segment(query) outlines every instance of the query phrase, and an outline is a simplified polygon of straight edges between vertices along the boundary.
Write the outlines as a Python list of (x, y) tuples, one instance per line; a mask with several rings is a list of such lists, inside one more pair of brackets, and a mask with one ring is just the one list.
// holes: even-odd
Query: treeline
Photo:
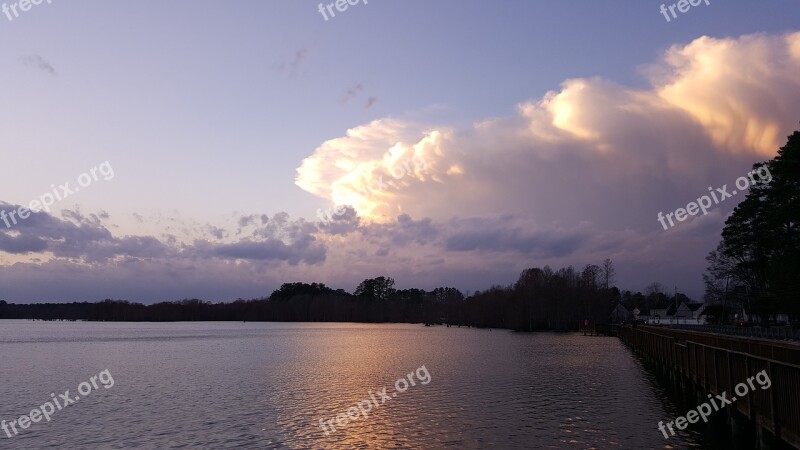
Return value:
[(592, 324), (609, 322), (609, 313), (620, 300), (620, 291), (612, 285), (615, 273), (611, 261), (607, 259), (602, 268), (596, 265), (586, 265), (582, 271), (578, 271), (571, 266), (554, 271), (549, 267), (528, 269), (522, 272), (518, 280), (514, 285), (506, 287), (496, 286), (484, 292), (477, 292), (467, 300), (466, 316), (470, 324), (482, 327), (500, 327), (523, 331), (554, 330), (577, 330), (586, 319)]
[(612, 308), (620, 299), (619, 290), (611, 285), (615, 271), (609, 259), (602, 266), (588, 265), (580, 272), (571, 267), (554, 271), (548, 267), (526, 269), (512, 286), (496, 286), (468, 297), (453, 287), (442, 287), (429, 291), (418, 289), (394, 289), (394, 279), (385, 277), (364, 280), (352, 294), (340, 289), (335, 290), (319, 283), (286, 283), (268, 297), (224, 303), (215, 303), (194, 299), (145, 305), (121, 300), (107, 300), (96, 303), (38, 304), (9, 304), (0, 300), (0, 319), (76, 320), (150, 322), (191, 321), (266, 321), (289, 322), (436, 323), (489, 328), (507, 328), (521, 331), (577, 329), (585, 319), (595, 323), (605, 323)]

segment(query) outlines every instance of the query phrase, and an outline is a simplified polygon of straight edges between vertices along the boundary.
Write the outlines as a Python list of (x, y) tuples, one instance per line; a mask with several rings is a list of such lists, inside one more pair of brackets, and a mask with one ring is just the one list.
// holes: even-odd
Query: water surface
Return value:
[[(610, 448), (621, 449), (706, 447), (700, 436), (691, 432), (666, 440), (656, 428), (657, 423), (684, 414), (617, 338), (584, 337), (578, 334), (524, 334), (505, 331), (404, 325), (251, 323), (180, 323), (162, 324), (0, 321), (0, 420), (12, 421), (68, 389), (76, 397), (78, 385), (106, 368), (114, 378), (113, 388), (100, 387), (70, 406), (9, 439), (0, 431), (0, 448), (19, 449), (68, 448), (106, 449), (125, 448), (151, 449), (390, 448)], [(431, 376), (428, 384), (417, 384), (326, 436), (318, 422), (334, 418), (386, 386), (388, 394), (395, 391), (395, 382), (423, 366)]]

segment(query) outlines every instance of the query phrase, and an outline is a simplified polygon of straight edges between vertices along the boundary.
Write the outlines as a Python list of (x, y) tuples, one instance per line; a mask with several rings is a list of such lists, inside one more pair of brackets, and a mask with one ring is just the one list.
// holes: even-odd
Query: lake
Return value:
[[(551, 333), (525, 334), (506, 331), (413, 325), (248, 323), (112, 323), (0, 321), (0, 420), (13, 421), (25, 415), (39, 420), (9, 437), (0, 430), (0, 448), (27, 449), (62, 448), (214, 449), (431, 448), (576, 448), (712, 448), (703, 435), (688, 430), (668, 440), (657, 430), (658, 420), (670, 420), (686, 412), (618, 339)], [(49, 422), (30, 411), (60, 398), (67, 390), (74, 404), (54, 409)]]

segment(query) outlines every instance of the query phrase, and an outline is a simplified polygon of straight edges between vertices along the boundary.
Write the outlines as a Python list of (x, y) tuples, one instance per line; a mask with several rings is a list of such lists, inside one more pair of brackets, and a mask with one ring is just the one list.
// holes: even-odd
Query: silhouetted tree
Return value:
[(391, 278), (382, 276), (371, 279), (367, 279), (361, 282), (354, 293), (355, 296), (371, 299), (382, 300), (386, 300), (394, 291), (393, 287), (395, 283), (395, 280)]
[(722, 233), (722, 241), (716, 251), (709, 255), (709, 267), (706, 273), (706, 285), (713, 291), (718, 289), (724, 277), (735, 281), (736, 292), (744, 288), (745, 302), (750, 311), (764, 318), (778, 312), (786, 312), (796, 317), (800, 312), (796, 293), (800, 291), (800, 188), (800, 131), (796, 131), (789, 137), (786, 145), (780, 149), (777, 156), (770, 161), (754, 164), (752, 173), (748, 174), (750, 189), (745, 198), (735, 209), (727, 220)]

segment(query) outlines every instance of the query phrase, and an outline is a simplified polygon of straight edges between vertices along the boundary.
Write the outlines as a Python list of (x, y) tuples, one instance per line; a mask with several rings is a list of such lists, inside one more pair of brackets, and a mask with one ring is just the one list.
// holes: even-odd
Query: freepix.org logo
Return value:
[(102, 179), (106, 181), (112, 180), (116, 176), (113, 168), (108, 161), (103, 163), (78, 176), (77, 181), (78, 186), (71, 186), (69, 181), (59, 185), (58, 187), (51, 185), (52, 192), (46, 192), (37, 199), (31, 200), (27, 207), (24, 206), (14, 207), (7, 210), (4, 206), (0, 211), (0, 223), (4, 223), (6, 228), (11, 228), (19, 224), (20, 221), (28, 219), (32, 213), (43, 212), (50, 213), (52, 206), (58, 201), (62, 201), (101, 179), (98, 175), (102, 175)]
[[(677, 19), (678, 15), (676, 14), (675, 9), (677, 9), (680, 13), (684, 14), (688, 12), (692, 8), (690, 7), (698, 6), (703, 3), (710, 6), (709, 0), (681, 0), (667, 7), (665, 3), (660, 6), (660, 11), (664, 16), (667, 22), (669, 22), (674, 19)], [(672, 18), (669, 17), (671, 13)]]
[(109, 370), (108, 368), (91, 377), (88, 382), (86, 381), (80, 383), (77, 390), (80, 395), (71, 395), (70, 390), (66, 390), (63, 394), (50, 393), (51, 399), (38, 407), (31, 410), (29, 414), (22, 415), (17, 419), (11, 421), (3, 420), (0, 421), (0, 428), (6, 434), (7, 438), (11, 438), (20, 434), (21, 430), (26, 430), (34, 424), (43, 421), (50, 422), (56, 413), (76, 403), (83, 398), (98, 390), (100, 386), (106, 389), (111, 389), (114, 385), (114, 379)]
[(20, 17), (20, 12), (27, 12), (31, 10), (33, 6), (37, 6), (45, 2), (50, 5), (53, 0), (19, 0), (20, 1), (11, 4), (3, 3), (0, 9), (7, 19), (10, 21)]
[[(346, 413), (340, 413), (335, 416), (335, 419), (319, 419), (319, 426), (326, 436), (331, 434), (337, 432), (337, 425), (340, 429), (345, 427), (352, 421), (362, 418), (367, 418), (372, 410), (381, 406), (387, 402), (397, 397), (398, 394), (406, 392), (410, 387), (418, 385), (414, 379), (415, 374), (421, 385), (426, 385), (430, 383), (432, 379), (431, 375), (425, 365), (418, 367), (415, 371), (409, 372), (404, 378), (400, 378), (394, 383), (395, 391), (391, 393), (387, 392), (387, 386), (378, 392), (369, 391), (370, 399), (359, 401), (356, 405), (349, 408)], [(375, 394), (380, 395), (380, 403), (378, 399)]]
[[(691, 216), (695, 216), (699, 213), (706, 215), (713, 206), (717, 205), (740, 192), (748, 189), (759, 182), (766, 184), (772, 182), (772, 176), (768, 166), (765, 164), (747, 173), (747, 175), (737, 178), (735, 185), (738, 190), (731, 190), (730, 192), (727, 184), (715, 189), (709, 186), (708, 190), (710, 195), (704, 195), (700, 197), (695, 201), (690, 203), (684, 208), (679, 208), (665, 215), (663, 211), (658, 213), (657, 218), (665, 231), (676, 225), (672, 218), (679, 222), (683, 222)], [(757, 174), (758, 179), (754, 178)]]
[[(327, 21), (336, 16), (334, 8), (340, 12), (344, 12), (351, 6), (355, 6), (361, 2), (362, 0), (338, 0), (334, 3), (330, 3), (325, 6), (322, 2), (318, 6), (318, 10), (322, 15), (326, 22)], [(368, 0), (363, 0), (364, 6), (368, 4)]]

